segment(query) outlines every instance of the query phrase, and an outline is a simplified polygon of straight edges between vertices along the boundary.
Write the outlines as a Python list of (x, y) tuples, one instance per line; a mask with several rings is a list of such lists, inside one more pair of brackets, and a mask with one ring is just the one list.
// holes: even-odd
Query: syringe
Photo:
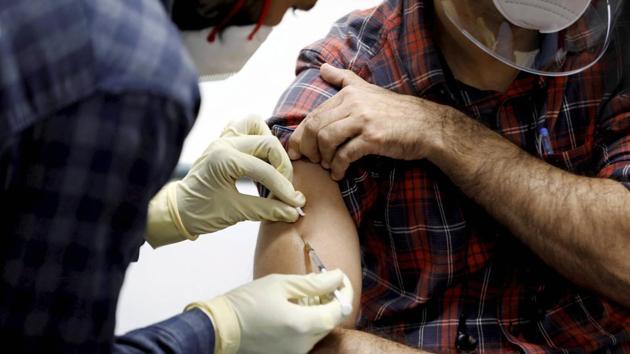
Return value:
[[(305, 245), (305, 249), (309, 256), (311, 261), (317, 268), (320, 273), (326, 272), (327, 270), (323, 263), (318, 256), (315, 251), (310, 244), (306, 241), (304, 241)], [(340, 293), (338, 289), (335, 289), (333, 293), (335, 299), (340, 303), (341, 307), (341, 311), (343, 316), (349, 316), (352, 312), (352, 304)]]

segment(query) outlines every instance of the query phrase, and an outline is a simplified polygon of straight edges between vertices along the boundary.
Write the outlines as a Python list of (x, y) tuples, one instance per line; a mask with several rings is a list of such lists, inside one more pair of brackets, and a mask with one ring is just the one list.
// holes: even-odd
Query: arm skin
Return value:
[(590, 288), (630, 308), (630, 192), (621, 184), (612, 180), (578, 176), (557, 168), (529, 155), (499, 135), (455, 110), (446, 110), (439, 138), (432, 145), (427, 157), (443, 171), (470, 197), (485, 208), (492, 216), (505, 225), (547, 263), (578, 285)]
[(344, 271), (352, 283), (354, 292), (353, 313), (344, 323), (344, 327), (353, 328), (360, 304), (362, 278), (361, 271), (359, 242), (355, 225), (346, 208), (337, 185), (319, 165), (299, 161), (294, 163), (294, 186), (306, 196), (307, 203), (304, 209), (306, 215), (294, 224), (262, 222), (255, 254), (254, 277), (259, 278), (272, 273), (289, 274), (306, 274), (312, 272), (310, 261), (305, 255), (303, 239), (310, 243), (329, 270), (338, 268)]
[[(343, 202), (337, 183), (331, 180), (328, 172), (316, 164), (299, 161), (294, 163), (294, 184), (296, 189), (302, 191), (308, 200), (304, 210), (307, 215), (294, 224), (264, 222), (261, 226), (256, 250), (254, 275), (255, 279), (271, 273), (290, 273), (303, 274), (311, 271), (304, 252), (303, 238), (312, 245), (326, 266), (330, 269), (340, 268), (346, 273), (353, 285), (354, 293), (353, 313), (342, 325), (346, 328), (353, 328), (357, 317), (361, 295), (361, 275), (360, 252), (356, 227)], [(337, 329), (327, 337), (314, 349), (313, 353), (368, 353), (372, 354), (383, 353), (422, 353), (422, 352), (370, 334), (352, 330)]]
[(340, 329), (336, 329), (316, 346), (310, 354), (353, 354), (357, 353), (366, 354), (383, 354), (387, 353), (406, 354), (428, 353), (423, 351), (416, 349), (367, 333), (354, 330)]

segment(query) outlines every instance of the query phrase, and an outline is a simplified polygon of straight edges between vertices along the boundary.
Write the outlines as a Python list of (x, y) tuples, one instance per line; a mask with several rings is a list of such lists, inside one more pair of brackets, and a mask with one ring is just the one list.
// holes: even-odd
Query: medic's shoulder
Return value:
[(148, 92), (174, 100), (183, 105), (185, 109), (196, 110), (199, 102), (198, 75), (181, 41), (179, 33), (171, 21), (160, 0), (110, 0), (106, 1), (83, 1), (91, 27), (91, 35), (96, 73), (100, 89), (112, 92)]

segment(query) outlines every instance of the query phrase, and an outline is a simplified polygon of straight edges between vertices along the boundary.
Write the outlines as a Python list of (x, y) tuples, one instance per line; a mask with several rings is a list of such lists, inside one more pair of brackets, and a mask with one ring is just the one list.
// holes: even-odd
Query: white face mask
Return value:
[(248, 37), (257, 25), (251, 25), (249, 26), (234, 26), (228, 27), (218, 36), (214, 42), (208, 42), (207, 38), (213, 28), (210, 28), (199, 31), (180, 31), (183, 42), (189, 53), (198, 71), (202, 81), (212, 81), (224, 79), (240, 71), (251, 57), (266, 39), (274, 27), (268, 26), (262, 26), (250, 41)]
[(592, 0), (521, 0), (517, 1), (509, 0), (493, 0), (496, 7), (505, 18), (514, 25), (527, 29), (536, 30), (542, 33), (551, 33), (558, 32), (567, 28), (580, 19), (587, 9)]

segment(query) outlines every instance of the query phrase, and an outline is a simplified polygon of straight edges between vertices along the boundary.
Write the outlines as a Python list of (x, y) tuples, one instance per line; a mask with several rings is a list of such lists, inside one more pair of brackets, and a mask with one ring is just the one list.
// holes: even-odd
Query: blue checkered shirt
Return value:
[(148, 201), (167, 180), (177, 161), (183, 142), (195, 119), (200, 101), (196, 73), (180, 42), (178, 32), (169, 19), (166, 0), (26, 0), (16, 1), (2, 0), (0, 5), (0, 337), (3, 349), (15, 353), (96, 353), (117, 352), (190, 353), (213, 352), (214, 332), (210, 319), (199, 310), (190, 311), (155, 325), (114, 338), (115, 309), (126, 268), (136, 257), (143, 239)]

